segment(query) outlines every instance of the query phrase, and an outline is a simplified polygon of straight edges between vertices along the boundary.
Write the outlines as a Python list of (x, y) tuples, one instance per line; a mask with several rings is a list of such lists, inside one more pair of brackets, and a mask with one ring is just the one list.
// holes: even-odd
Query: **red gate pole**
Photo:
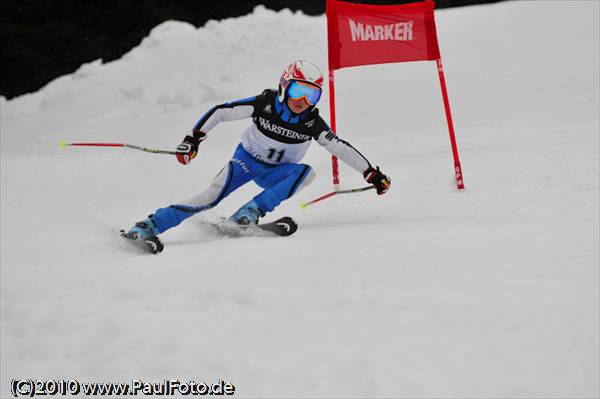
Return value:
[(441, 58), (436, 59), (442, 93), (446, 116), (449, 132), (454, 162), (456, 183), (459, 190), (464, 189), (464, 185), (462, 172), (455, 136), (454, 128), (451, 114), (446, 85), (445, 78), (442, 65)]
[[(336, 125), (335, 102), (334, 77), (334, 70), (329, 68), (329, 92), (330, 110), (331, 128), (335, 135), (336, 132)], [(338, 158), (334, 155), (332, 155), (332, 164), (333, 184), (334, 190), (337, 191), (339, 190), (339, 169)]]

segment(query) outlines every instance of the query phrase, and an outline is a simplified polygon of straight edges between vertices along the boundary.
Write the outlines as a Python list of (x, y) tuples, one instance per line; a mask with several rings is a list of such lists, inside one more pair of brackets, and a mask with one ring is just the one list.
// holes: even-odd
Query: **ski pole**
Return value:
[(343, 190), (339, 190), (331, 192), (315, 199), (306, 203), (304, 203), (300, 204), (301, 208), (305, 208), (312, 204), (319, 202), (336, 195), (339, 194), (344, 194), (361, 192), (373, 189), (376, 187), (372, 185), (360, 188), (359, 188)]
[(130, 144), (122, 143), (70, 143), (66, 141), (59, 141), (59, 147), (64, 149), (69, 146), (79, 146), (102, 147), (121, 147), (133, 149), (150, 153), (159, 154), (166, 154), (175, 155), (176, 153), (175, 151), (171, 151), (139, 146)]

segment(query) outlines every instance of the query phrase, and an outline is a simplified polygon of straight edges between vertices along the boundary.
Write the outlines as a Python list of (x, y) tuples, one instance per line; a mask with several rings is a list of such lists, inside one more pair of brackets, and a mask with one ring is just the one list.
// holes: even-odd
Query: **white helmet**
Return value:
[(289, 65), (283, 72), (280, 79), (278, 93), (279, 101), (283, 103), (286, 97), (286, 92), (288, 87), (292, 81), (306, 82), (315, 86), (322, 90), (324, 81), (323, 75), (317, 66), (310, 62), (305, 60), (296, 60)]

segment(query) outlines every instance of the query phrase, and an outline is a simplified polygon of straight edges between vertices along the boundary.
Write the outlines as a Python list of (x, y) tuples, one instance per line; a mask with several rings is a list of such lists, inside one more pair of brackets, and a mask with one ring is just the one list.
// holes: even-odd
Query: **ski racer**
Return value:
[(232, 214), (229, 220), (242, 225), (257, 224), (260, 218), (271, 212), (282, 202), (290, 198), (313, 180), (315, 174), (310, 165), (300, 163), (313, 139), (355, 170), (362, 174), (367, 181), (376, 187), (377, 194), (382, 195), (388, 191), (391, 181), (378, 167), (374, 168), (371, 164), (358, 150), (335, 134), (320, 116), (316, 105), (321, 96), (324, 79), (319, 69), (309, 61), (297, 60), (290, 64), (281, 75), (278, 91), (269, 89), (256, 96), (218, 105), (209, 110), (194, 126), (191, 135), (187, 135), (177, 149), (176, 159), (186, 166), (197, 156), (199, 144), (207, 138), (208, 132), (221, 122), (252, 118), (252, 122), (242, 135), (241, 142), (235, 150), (232, 158), (214, 178), (207, 189), (199, 195), (186, 201), (158, 209), (146, 219), (135, 224), (127, 234), (142, 239), (162, 233), (197, 213), (214, 207), (232, 192), (252, 180), (264, 190)]

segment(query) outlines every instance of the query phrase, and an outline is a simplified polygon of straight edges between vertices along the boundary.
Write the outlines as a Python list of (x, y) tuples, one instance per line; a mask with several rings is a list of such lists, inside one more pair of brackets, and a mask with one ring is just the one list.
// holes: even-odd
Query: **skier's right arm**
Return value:
[(263, 101), (265, 96), (265, 92), (257, 96), (243, 99), (218, 105), (212, 108), (199, 119), (192, 129), (192, 135), (187, 135), (182, 142), (177, 148), (177, 158), (180, 163), (187, 164), (196, 156), (200, 142), (205, 140), (208, 132), (221, 122), (226, 121), (238, 120), (251, 117), (256, 109)]

